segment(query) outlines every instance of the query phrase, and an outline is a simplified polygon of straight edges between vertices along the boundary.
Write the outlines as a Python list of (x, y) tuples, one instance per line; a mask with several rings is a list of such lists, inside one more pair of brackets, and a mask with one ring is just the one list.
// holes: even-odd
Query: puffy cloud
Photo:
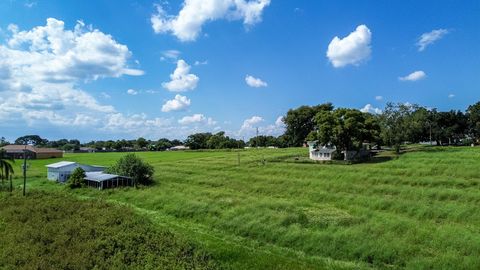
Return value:
[(425, 78), (426, 77), (426, 73), (423, 71), (415, 71), (403, 77), (399, 77), (399, 80), (402, 81), (417, 81)]
[(137, 90), (133, 89), (128, 89), (127, 92), (127, 94), (132, 95), (137, 95), (139, 92)]
[(450, 94), (449, 93), (448, 98), (454, 98), (455, 96), (455, 94)]
[(243, 123), (241, 127), (236, 136), (240, 137), (241, 136), (251, 137), (256, 136), (256, 131), (258, 127), (259, 135), (265, 135), (278, 136), (284, 133), (285, 129), (285, 125), (282, 120), (283, 116), (278, 116), (273, 124), (264, 125), (265, 120), (259, 116), (253, 116), (253, 117), (246, 119)]
[[(0, 44), (0, 118), (2, 123), (18, 123), (22, 121), (28, 125), (55, 126), (67, 126), (71, 127), (88, 125), (92, 129), (99, 129), (109, 122), (110, 116), (119, 114), (113, 106), (101, 104), (90, 94), (78, 88), (78, 84), (108, 77), (119, 77), (125, 75), (141, 75), (143, 71), (129, 68), (127, 63), (132, 54), (126, 46), (115, 41), (113, 37), (89, 26), (88, 28), (79, 20), (73, 30), (64, 29), (64, 22), (50, 17), (45, 26), (38, 26), (29, 30), (21, 31), (13, 23), (9, 27), (10, 35), (4, 44)], [(101, 97), (109, 98), (108, 94), (100, 92)]]
[(259, 88), (260, 87), (267, 87), (267, 83), (258, 78), (252, 77), (254, 76), (247, 75), (245, 78), (246, 83), (251, 87)]
[(427, 48), (426, 47), (434, 43), (442, 38), (447, 34), (450, 32), (446, 29), (437, 29), (427, 33), (423, 33), (419, 38), (417, 43), (418, 51), (423, 51)]
[(361, 109), (360, 110), (360, 111), (365, 113), (380, 114), (382, 113), (382, 110), (378, 108), (373, 107), (371, 104), (367, 104)]
[(181, 41), (194, 41), (202, 31), (203, 25), (207, 22), (221, 19), (236, 20), (243, 20), (244, 25), (248, 27), (253, 25), (261, 21), (261, 16), (264, 9), (270, 4), (270, 0), (252, 0), (248, 1), (244, 0), (185, 0), (177, 16), (168, 15), (161, 5), (156, 5), (156, 12), (151, 17), (151, 21), (152, 27), (155, 33), (170, 33), (174, 35)]
[(196, 89), (199, 79), (195, 74), (189, 74), (191, 67), (183, 60), (181, 59), (177, 61), (177, 66), (173, 73), (170, 76), (171, 81), (162, 83), (162, 86), (166, 89), (173, 92), (181, 92)]
[(164, 112), (177, 111), (186, 109), (191, 104), (191, 100), (186, 97), (187, 96), (182, 96), (178, 94), (177, 94), (173, 100), (169, 100), (163, 105), (161, 110)]
[(20, 31), (13, 29), (13, 35), (8, 41), (8, 47), (0, 46), (0, 54), (5, 61), (11, 64), (14, 73), (21, 72), (29, 76), (33, 75), (36, 80), (48, 82), (61, 82), (81, 80), (93, 80), (106, 77), (119, 77), (123, 75), (142, 75), (143, 71), (127, 67), (127, 61), (131, 54), (127, 46), (118, 43), (109, 35), (103, 33), (96, 29), (86, 28), (83, 22), (79, 21), (73, 30), (65, 30), (63, 21), (52, 18), (48, 18), (45, 26), (38, 26), (28, 31)]
[(241, 128), (243, 130), (247, 129), (254, 128), (260, 123), (264, 121), (264, 119), (262, 117), (258, 116), (254, 116), (248, 119), (244, 120), (243, 124)]
[(192, 114), (194, 115), (184, 117), (177, 121), (177, 122), (183, 125), (198, 124), (204, 124), (209, 125), (211, 126), (216, 124), (217, 122), (212, 119), (213, 118), (207, 117), (209, 118), (206, 117), (202, 114)]
[(369, 58), (371, 54), (371, 32), (366, 25), (359, 25), (356, 30), (352, 32), (347, 36), (343, 38), (336, 36), (333, 38), (328, 47), (326, 55), (334, 67), (339, 68), (348, 65), (359, 65), (363, 61)]
[(379, 101), (383, 100), (383, 96), (375, 96), (375, 100)]

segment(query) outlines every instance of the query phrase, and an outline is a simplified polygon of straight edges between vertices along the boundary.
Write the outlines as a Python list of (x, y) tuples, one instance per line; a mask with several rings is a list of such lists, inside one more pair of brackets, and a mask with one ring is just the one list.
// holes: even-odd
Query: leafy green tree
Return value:
[(183, 142), (177, 139), (175, 139), (171, 141), (172, 146), (176, 146), (183, 145)]
[(197, 133), (188, 136), (185, 142), (185, 145), (194, 150), (197, 149), (208, 149), (208, 145), (207, 143), (210, 138), (213, 135), (210, 133)]
[(139, 149), (143, 149), (143, 148), (147, 147), (147, 146), (149, 143), (145, 138), (141, 137), (136, 140), (136, 145)]
[(2, 181), (7, 180), (11, 177), (9, 176), (15, 173), (14, 172), (12, 164), (14, 161), (14, 159), (7, 156), (5, 150), (1, 149), (0, 150), (0, 178)]
[(85, 179), (84, 179), (86, 176), (85, 172), (81, 167), (77, 167), (72, 173), (68, 179), (67, 184), (67, 186), (73, 189), (76, 188), (80, 188), (84, 186), (85, 186)]
[(48, 143), (48, 140), (44, 139), (37, 135), (28, 135), (17, 138), (15, 141), (15, 144), (25, 145), (27, 144), (36, 145), (34, 146), (44, 145)]
[(283, 120), (286, 127), (285, 134), (289, 141), (290, 146), (301, 146), (304, 142), (309, 133), (313, 131), (316, 125), (315, 121), (315, 117), (319, 112), (326, 111), (332, 111), (334, 106), (330, 103), (324, 103), (313, 107), (309, 106), (302, 106), (298, 108), (289, 110)]
[[(405, 142), (411, 137), (412, 130), (411, 124), (410, 117), (415, 108), (411, 105), (398, 103), (400, 104), (387, 103), (387, 105), (384, 110), (381, 116), (381, 120), (382, 130), (381, 135), (383, 140), (386, 145), (393, 146), (398, 154), (401, 148), (401, 145)], [(417, 127), (413, 127), (414, 129)]]
[(478, 102), (474, 104), (469, 106), (466, 113), (468, 126), (468, 132), (473, 139), (477, 142), (480, 140), (480, 102)]
[(11, 144), (5, 139), (6, 138), (2, 136), (0, 139), (0, 147), (7, 145)]
[(271, 136), (260, 135), (255, 137), (250, 138), (249, 143), (248, 141), (249, 146), (254, 147), (267, 147), (271, 146), (280, 147), (279, 144), (277, 137)]
[(134, 181), (135, 185), (139, 184), (144, 185), (148, 185), (153, 183), (154, 168), (149, 164), (145, 162), (134, 154), (127, 154), (119, 159), (117, 162), (106, 170), (109, 173), (117, 174), (118, 175), (131, 177)]
[[(379, 132), (379, 125), (374, 123), (370, 115), (355, 109), (349, 109), (342, 108), (332, 111), (322, 111), (317, 114), (316, 119), (318, 131), (310, 134), (309, 137), (318, 139), (319, 143), (324, 145), (331, 144), (335, 145), (338, 151), (358, 150), (362, 147), (362, 143), (368, 141), (372, 141)], [(345, 154), (345, 160), (349, 157)]]
[(161, 151), (163, 151), (173, 146), (174, 146), (170, 140), (165, 138), (162, 138), (158, 140), (155, 145), (156, 150)]

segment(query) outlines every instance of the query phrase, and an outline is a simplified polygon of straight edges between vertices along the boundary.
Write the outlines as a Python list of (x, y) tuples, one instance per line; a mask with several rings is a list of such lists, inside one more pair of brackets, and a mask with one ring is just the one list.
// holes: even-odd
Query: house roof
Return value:
[(28, 145), (7, 145), (3, 147), (2, 147), (5, 151), (10, 152), (21, 152), (26, 149), (26, 150), (37, 153), (56, 153), (63, 152), (63, 151), (52, 148), (39, 148), (34, 146)]
[(77, 163), (75, 162), (66, 161), (63, 161), (59, 162), (51, 164), (46, 165), (46, 167), (51, 168), (59, 168), (72, 165)]
[(313, 150), (313, 152), (326, 153), (330, 153), (330, 154), (336, 151), (337, 150), (335, 146), (323, 146), (319, 148)]
[(87, 180), (99, 182), (101, 182), (117, 178), (118, 177), (125, 178), (129, 179), (131, 177), (122, 176), (100, 172), (86, 172), (86, 177), (83, 179)]

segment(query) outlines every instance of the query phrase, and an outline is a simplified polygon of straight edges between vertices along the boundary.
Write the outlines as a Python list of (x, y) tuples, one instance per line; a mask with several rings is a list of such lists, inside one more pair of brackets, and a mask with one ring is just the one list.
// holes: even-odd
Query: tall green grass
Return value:
[[(72, 195), (93, 198), (98, 197), (132, 206), (155, 222), (160, 227), (168, 227), (207, 249), (225, 268), (287, 269), (302, 268), (336, 269), (341, 268), (480, 269), (480, 214), (478, 207), (480, 200), (480, 149), (467, 147), (457, 148), (425, 148), (416, 149), (391, 160), (379, 158), (368, 163), (349, 165), (282, 162), (295, 156), (304, 157), (308, 154), (306, 149), (257, 149), (235, 152), (182, 152), (138, 153), (156, 168), (156, 184), (152, 187), (137, 189), (131, 188), (105, 191), (89, 190), (71, 191)], [(45, 181), (46, 169), (42, 166), (53, 161), (31, 161), (29, 184), (31, 189), (60, 190), (62, 186)], [(91, 164), (108, 165), (115, 161), (122, 153), (68, 154), (65, 159)]]

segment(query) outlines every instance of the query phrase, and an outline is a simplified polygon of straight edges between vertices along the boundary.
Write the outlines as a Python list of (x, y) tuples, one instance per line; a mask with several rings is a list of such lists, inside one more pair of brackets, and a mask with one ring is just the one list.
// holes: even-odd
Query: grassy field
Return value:
[[(297, 163), (294, 157), (307, 155), (307, 149), (256, 149), (238, 152), (181, 152), (137, 153), (156, 168), (155, 186), (139, 189), (129, 188), (99, 191), (93, 189), (67, 190), (61, 185), (47, 181), (45, 165), (60, 160), (41, 160), (29, 161), (28, 190), (41, 190), (85, 199), (98, 198), (122, 207), (129, 206), (138, 214), (149, 219), (155, 226), (181, 236), (209, 254), (219, 267), (243, 269), (480, 269), (480, 174), (480, 148), (426, 148), (412, 150), (394, 159), (380, 157), (369, 163), (349, 165), (305, 163), (301, 157)], [(64, 159), (95, 165), (110, 165), (123, 153), (92, 153), (88, 154), (67, 154)], [(20, 193), (21, 178), (15, 178), (16, 193)], [(20, 162), (16, 161), (16, 173), (20, 174)]]

